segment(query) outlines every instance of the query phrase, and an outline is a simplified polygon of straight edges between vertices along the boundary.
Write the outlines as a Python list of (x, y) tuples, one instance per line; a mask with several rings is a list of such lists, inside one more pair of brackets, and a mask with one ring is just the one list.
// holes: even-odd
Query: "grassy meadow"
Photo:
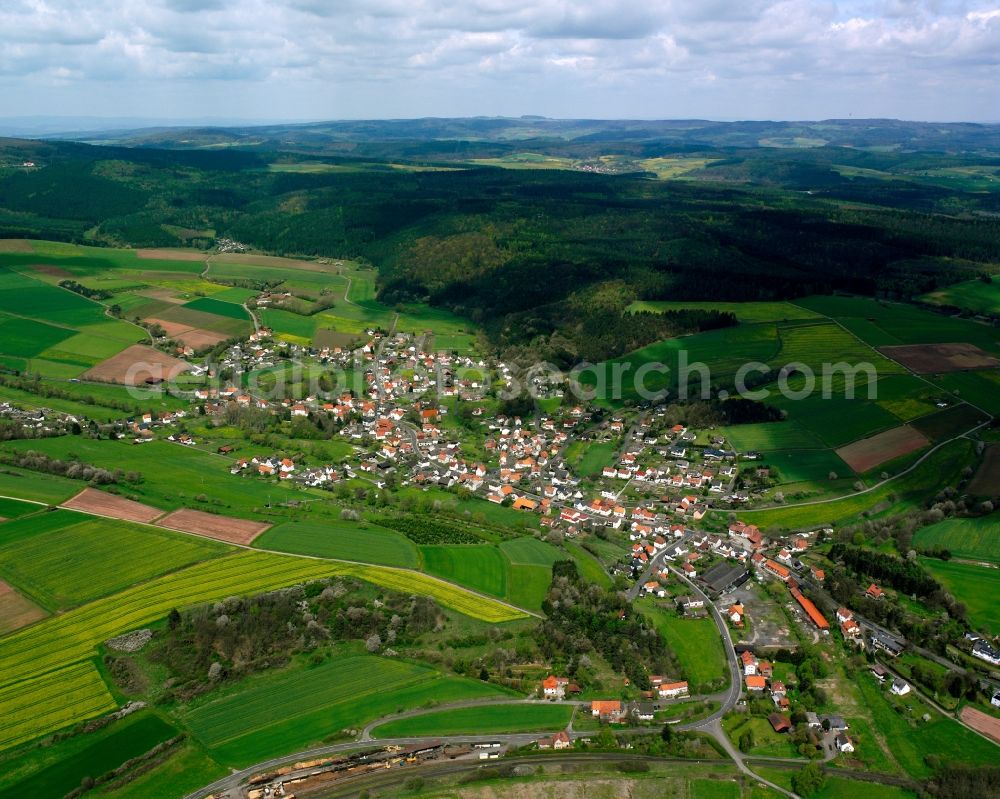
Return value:
[(995, 513), (988, 516), (973, 518), (951, 518), (919, 529), (914, 536), (914, 543), (917, 547), (926, 548), (942, 547), (951, 551), (953, 557), (1000, 563), (1000, 513)]
[[(286, 752), (292, 752), (342, 734), (345, 729), (357, 729), (366, 722), (410, 708), (420, 707), (432, 703), (505, 696), (504, 691), (486, 683), (443, 675), (430, 667), (377, 656), (343, 653), (315, 667), (299, 666), (255, 676), (243, 681), (227, 694), (194, 704), (180, 715), (182, 722), (219, 761), (232, 765), (245, 764)], [(276, 702), (280, 704), (283, 712), (275, 713)]]
[(568, 723), (573, 710), (572, 706), (544, 703), (532, 704), (500, 704), (440, 711), (387, 722), (375, 728), (374, 735), (379, 738), (455, 735), (467, 734), (495, 734), (525, 732), (554, 732), (564, 728)]
[(953, 595), (956, 600), (965, 604), (969, 620), (974, 627), (992, 635), (1000, 635), (1000, 610), (997, 606), (996, 599), (1000, 590), (1000, 570), (977, 565), (950, 561), (946, 562), (928, 558), (921, 558), (921, 565)]

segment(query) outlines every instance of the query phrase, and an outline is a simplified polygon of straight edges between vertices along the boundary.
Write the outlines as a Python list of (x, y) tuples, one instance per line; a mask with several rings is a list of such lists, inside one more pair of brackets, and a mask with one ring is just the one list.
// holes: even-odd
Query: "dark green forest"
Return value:
[[(460, 136), (474, 124), (398, 125), (363, 125), (290, 128), (282, 152), (268, 135), (256, 135), (254, 146), (239, 146), (247, 131), (205, 131), (200, 141), (230, 136), (230, 149), (179, 149), (180, 135), (97, 146), (73, 142), (0, 140), (0, 237), (48, 238), (110, 246), (211, 246), (217, 237), (232, 238), (265, 253), (362, 259), (378, 267), (381, 300), (388, 303), (423, 301), (458, 312), (481, 324), (499, 348), (533, 346), (539, 354), (561, 361), (608, 358), (667, 336), (733, 324), (712, 314), (665, 315), (625, 313), (633, 299), (747, 300), (776, 299), (839, 291), (901, 299), (992, 272), (1000, 261), (1000, 166), (994, 126), (945, 126), (942, 131), (910, 123), (809, 123), (831, 143), (813, 148), (742, 146), (756, 136), (803, 135), (803, 130), (766, 123), (666, 123), (553, 126), (550, 121), (521, 121), (518, 131), (540, 134), (533, 139), (480, 141), (431, 139), (436, 132)], [(640, 161), (620, 160), (613, 174), (581, 169), (510, 169), (466, 163), (472, 155), (509, 152), (513, 147), (554, 155), (626, 154), (629, 158), (703, 158), (682, 180), (657, 179)], [(492, 128), (508, 136), (511, 129), (493, 121)]]

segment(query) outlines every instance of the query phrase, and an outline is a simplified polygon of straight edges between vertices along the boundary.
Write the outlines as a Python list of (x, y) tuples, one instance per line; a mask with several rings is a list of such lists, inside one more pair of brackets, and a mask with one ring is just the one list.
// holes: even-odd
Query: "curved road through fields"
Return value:
[[(419, 709), (375, 720), (366, 725), (359, 740), (312, 749), (272, 759), (233, 773), (184, 798), (197, 799), (211, 793), (221, 797), (230, 796), (235, 797), (240, 785), (255, 774), (292, 763), (363, 749), (367, 746), (407, 746), (434, 741), (449, 743), (472, 743), (484, 740), (500, 741), (507, 745), (522, 746), (535, 741), (541, 735), (555, 732), (551, 730), (541, 730), (535, 733), (474, 735), (373, 739), (372, 732), (379, 725), (391, 720), (464, 707), (473, 707), (488, 704), (510, 704), (539, 702), (531, 699), (512, 700), (473, 700), (427, 709)], [(797, 795), (755, 774), (746, 763), (743, 755), (732, 744), (721, 725), (721, 718), (736, 705), (742, 693), (742, 676), (727, 624), (721, 614), (703, 591), (672, 566), (667, 567), (698, 596), (706, 602), (723, 639), (730, 671), (730, 685), (722, 700), (720, 708), (703, 719), (674, 725), (677, 731), (703, 731), (713, 736), (741, 771), (749, 777), (786, 796), (793, 797)], [(574, 739), (589, 737), (593, 733), (573, 731), (568, 734)], [(627, 733), (649, 733), (648, 728), (621, 731)], [(579, 706), (587, 703), (578, 701), (565, 703)], [(601, 754), (587, 755), (599, 759)]]

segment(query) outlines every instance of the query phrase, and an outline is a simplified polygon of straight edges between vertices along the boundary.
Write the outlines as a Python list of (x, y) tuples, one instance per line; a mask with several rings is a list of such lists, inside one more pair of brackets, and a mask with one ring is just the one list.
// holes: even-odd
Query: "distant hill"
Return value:
[(703, 120), (563, 120), (537, 117), (505, 118), (474, 117), (339, 121), (277, 125), (138, 129), (86, 136), (87, 141), (187, 149), (220, 145), (268, 150), (294, 150), (328, 154), (345, 151), (344, 144), (355, 144), (359, 153), (385, 152), (384, 144), (422, 146), (422, 154), (446, 157), (456, 152), (452, 142), (495, 145), (488, 151), (496, 153), (508, 152), (528, 144), (543, 151), (594, 152), (593, 144), (608, 152), (634, 152), (641, 143), (647, 156), (684, 147), (700, 149), (825, 146), (886, 149), (898, 152), (931, 151), (953, 153), (984, 153), (1000, 151), (1000, 125), (961, 123), (931, 123), (891, 120), (756, 121), (722, 122)]

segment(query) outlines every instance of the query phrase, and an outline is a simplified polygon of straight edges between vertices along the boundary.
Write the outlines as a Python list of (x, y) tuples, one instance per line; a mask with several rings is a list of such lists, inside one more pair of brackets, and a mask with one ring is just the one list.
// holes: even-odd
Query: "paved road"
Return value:
[[(722, 638), (730, 671), (730, 685), (719, 710), (693, 728), (697, 728), (712, 721), (719, 719), (735, 706), (739, 700), (742, 693), (742, 673), (729, 630), (728, 625), (711, 600), (703, 590), (670, 564), (668, 569), (684, 584), (688, 586), (694, 595), (703, 599), (710, 612)], [(727, 737), (722, 733), (723, 738)]]

